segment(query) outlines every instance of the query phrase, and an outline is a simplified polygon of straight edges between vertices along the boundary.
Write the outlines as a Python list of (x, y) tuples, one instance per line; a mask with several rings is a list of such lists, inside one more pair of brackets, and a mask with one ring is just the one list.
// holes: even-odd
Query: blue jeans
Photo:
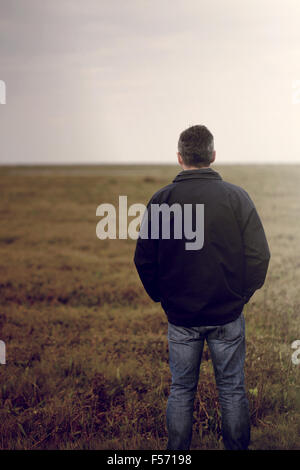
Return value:
[(244, 378), (245, 338), (245, 322), (243, 312), (236, 320), (226, 324), (218, 326), (184, 327), (168, 324), (169, 361), (172, 379), (166, 414), (168, 435), (167, 450), (189, 450), (192, 436), (193, 410), (194, 400), (198, 382), (201, 359), (205, 340), (207, 341), (213, 364), (221, 408), (223, 441), (226, 449), (235, 450), (247, 449), (250, 441), (250, 421), (248, 403), (245, 391)]

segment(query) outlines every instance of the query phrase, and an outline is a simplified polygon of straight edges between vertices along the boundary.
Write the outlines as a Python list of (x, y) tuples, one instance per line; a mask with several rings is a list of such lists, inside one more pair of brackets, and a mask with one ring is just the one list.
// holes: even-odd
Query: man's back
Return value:
[[(135, 264), (145, 288), (152, 299), (160, 302), (167, 315), (169, 322), (179, 326), (191, 326), (220, 325), (235, 320), (241, 313), (244, 305), (258, 288), (264, 283), (270, 256), (268, 246), (262, 225), (254, 205), (246, 191), (235, 185), (223, 181), (220, 175), (209, 167), (182, 171), (171, 183), (154, 194), (148, 205), (148, 239), (138, 239), (135, 255)], [(171, 213), (170, 239), (164, 239), (161, 235), (162, 220), (160, 220), (160, 235), (158, 239), (151, 239), (151, 206), (166, 204), (171, 208), (173, 204), (179, 204), (182, 209), (182, 238), (174, 238), (174, 226), (176, 215)], [(204, 241), (200, 249), (195, 249), (186, 237), (185, 223), (193, 222), (193, 231), (197, 231), (197, 222), (196, 205), (203, 205), (204, 210), (203, 229)], [(183, 216), (187, 207), (192, 207), (192, 216), (191, 221)], [(192, 249), (186, 249), (189, 242)]]
[(172, 379), (166, 412), (168, 436), (167, 450), (186, 450), (190, 448), (193, 422), (193, 405), (198, 382), (202, 354), (205, 340), (208, 344), (213, 364), (221, 408), (223, 441), (226, 449), (231, 450), (247, 449), (250, 441), (250, 415), (244, 380), (245, 342), (245, 323), (243, 308), (255, 291), (263, 285), (266, 276), (270, 255), (263, 227), (254, 205), (248, 194), (242, 188), (223, 181), (220, 175), (209, 167), (215, 161), (214, 138), (204, 125), (195, 125), (183, 131), (180, 135), (178, 143), (178, 162), (183, 169), (169, 185), (159, 190), (149, 201), (141, 227), (134, 258), (137, 270), (146, 291), (153, 300), (161, 303), (168, 318), (168, 336), (169, 360)]

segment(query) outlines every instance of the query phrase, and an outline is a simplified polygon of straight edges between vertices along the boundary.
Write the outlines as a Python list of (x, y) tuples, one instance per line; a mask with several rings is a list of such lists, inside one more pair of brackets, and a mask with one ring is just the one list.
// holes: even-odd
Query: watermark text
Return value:
[(6, 104), (6, 85), (4, 81), (2, 80), (0, 80), (0, 104)]
[(0, 340), (0, 364), (6, 364), (6, 346), (4, 341)]
[(299, 365), (300, 363), (300, 340), (296, 340), (291, 344), (291, 348), (295, 350), (292, 355), (291, 359), (293, 364), (295, 365)]
[[(96, 234), (99, 239), (117, 239), (117, 218), (118, 220), (118, 231), (119, 239), (125, 239), (129, 238), (137, 240), (138, 238), (156, 240), (161, 239), (165, 240), (174, 239), (185, 239), (185, 250), (200, 250), (204, 244), (204, 204), (184, 204), (174, 203), (170, 205), (166, 203), (159, 204), (151, 203), (148, 208), (143, 204), (137, 203), (127, 206), (127, 196), (119, 196), (119, 206), (117, 211), (113, 204), (105, 203), (98, 206), (96, 210), (96, 216), (102, 217), (96, 227)], [(128, 217), (135, 217), (128, 223)]]

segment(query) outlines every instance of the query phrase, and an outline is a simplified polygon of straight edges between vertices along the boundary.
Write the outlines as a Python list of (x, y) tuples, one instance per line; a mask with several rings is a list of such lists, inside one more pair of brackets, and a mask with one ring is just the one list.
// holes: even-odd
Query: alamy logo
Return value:
[(0, 364), (6, 364), (6, 347), (4, 341), (0, 340)]
[(0, 104), (6, 104), (6, 85), (4, 81), (2, 80), (0, 80)]
[(291, 344), (291, 348), (295, 350), (292, 355), (291, 360), (292, 358), (292, 363), (295, 365), (299, 365), (300, 363), (300, 340), (296, 340)]
[(292, 93), (292, 104), (300, 104), (300, 80), (293, 80), (292, 83), (293, 92)]
[[(204, 204), (183, 204), (183, 206), (177, 203), (170, 205), (165, 203), (161, 204), (150, 204), (148, 210), (144, 204), (136, 203), (127, 208), (127, 196), (119, 196), (119, 203), (118, 214), (119, 222), (118, 226), (119, 230), (119, 239), (127, 239), (128, 237), (135, 240), (139, 237), (143, 239), (169, 239), (173, 236), (174, 239), (183, 239), (188, 240), (185, 244), (185, 250), (199, 250), (203, 247), (204, 241)], [(115, 207), (111, 204), (105, 203), (98, 206), (95, 215), (103, 217), (98, 223), (96, 229), (96, 234), (99, 239), (117, 239), (117, 212)], [(132, 216), (135, 217), (128, 225), (128, 217)]]

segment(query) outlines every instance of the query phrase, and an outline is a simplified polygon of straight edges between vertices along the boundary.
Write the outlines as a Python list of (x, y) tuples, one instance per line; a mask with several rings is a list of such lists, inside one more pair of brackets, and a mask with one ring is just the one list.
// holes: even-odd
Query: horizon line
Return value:
[[(160, 162), (95, 162), (22, 162), (8, 163), (10, 162), (2, 163), (0, 161), (0, 167), (25, 166), (112, 166), (116, 165), (121, 166), (141, 166), (145, 165), (150, 166), (179, 166), (178, 163)], [(226, 161), (228, 162), (214, 163), (210, 166), (235, 165), (300, 165), (300, 161), (295, 162), (291, 161), (281, 162), (268, 161), (258, 162), (242, 162)]]

